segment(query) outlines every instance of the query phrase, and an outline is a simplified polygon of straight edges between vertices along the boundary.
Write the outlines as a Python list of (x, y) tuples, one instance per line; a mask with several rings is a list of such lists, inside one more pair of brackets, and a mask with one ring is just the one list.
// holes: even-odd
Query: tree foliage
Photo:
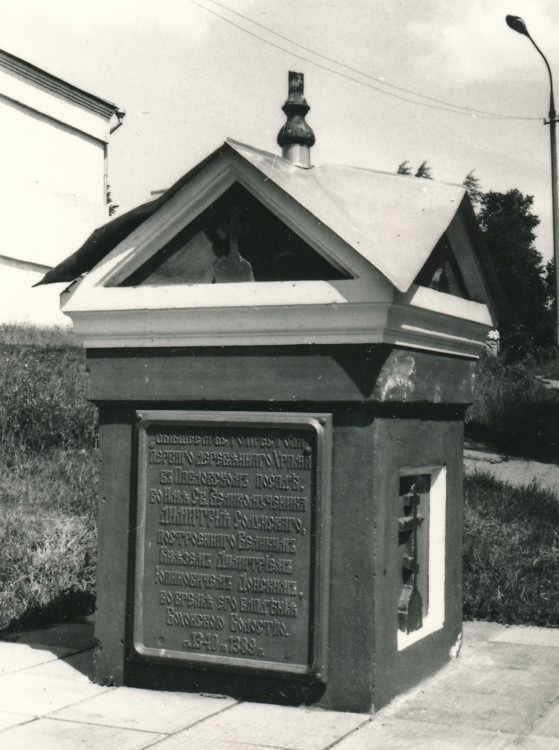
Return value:
[(433, 179), (432, 174), (431, 175), (432, 170), (425, 159), (420, 165), (415, 173), (415, 177), (420, 178), (429, 179)]
[(479, 206), (483, 194), (481, 188), (481, 183), (479, 178), (474, 175), (475, 170), (471, 170), (464, 179), (462, 184), (466, 190), (474, 207)]
[(401, 162), (398, 167), (397, 170), (397, 174), (407, 175), (411, 175), (412, 174), (412, 170), (409, 160), (404, 160), (406, 161)]
[[(433, 179), (431, 172), (432, 171), (426, 160), (424, 160), (417, 169), (414, 175), (416, 178)], [(413, 168), (409, 161), (405, 160), (399, 164), (397, 170), (397, 174), (399, 174), (411, 176)]]
[[(509, 356), (514, 358), (533, 353), (542, 347), (550, 347), (554, 342), (554, 324), (556, 312), (555, 268), (552, 260), (544, 267), (542, 255), (535, 248), (536, 230), (540, 219), (532, 212), (533, 196), (525, 195), (515, 188), (506, 192), (482, 191), (480, 179), (475, 175), (475, 170), (471, 170), (464, 179), (463, 184), (475, 210), (494, 266), (496, 277), (505, 298), (505, 304), (500, 305), (498, 323), (503, 347)], [(416, 170), (415, 177), (432, 179), (431, 168), (425, 159)], [(396, 169), (399, 174), (412, 175), (412, 167), (406, 159)]]
[[(515, 188), (506, 192), (482, 191), (480, 179), (475, 175), (475, 170), (471, 170), (464, 179), (463, 184), (473, 205), (493, 263), (496, 277), (504, 297), (504, 302), (498, 306), (498, 322), (503, 348), (511, 358), (537, 353), (538, 349), (553, 346), (555, 337), (556, 299), (555, 266), (552, 260), (544, 266), (542, 256), (535, 247), (535, 230), (540, 222), (538, 217), (532, 212), (533, 196), (526, 195)], [(415, 171), (415, 177), (432, 179), (431, 168), (425, 159)], [(406, 159), (396, 169), (399, 174), (412, 175), (413, 168)]]
[(548, 286), (542, 257), (535, 247), (535, 231), (540, 219), (532, 212), (533, 196), (525, 195), (517, 189), (512, 189), (504, 193), (491, 191), (480, 194), (478, 217), (499, 283), (508, 301), (507, 308), (501, 311), (499, 325), (504, 346), (513, 357), (533, 352), (534, 348), (551, 346), (553, 340), (553, 317), (548, 303), (549, 299)]

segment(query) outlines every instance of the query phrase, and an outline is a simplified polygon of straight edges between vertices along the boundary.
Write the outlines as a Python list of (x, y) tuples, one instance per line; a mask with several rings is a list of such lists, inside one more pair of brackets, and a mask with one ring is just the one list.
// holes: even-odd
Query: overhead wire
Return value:
[(274, 35), (320, 58), (379, 83), (384, 86), (425, 99), (429, 101), (473, 113), (497, 118), (510, 119), (518, 119), (539, 120), (542, 118), (528, 117), (523, 117), (492, 112), (456, 104), (435, 98), (425, 94), (402, 87), (353, 67), (297, 42), (282, 34), (237, 11), (232, 9), (216, 0), (209, 0), (213, 4)]
[(417, 101), (379, 87), (309, 58), (297, 52), (287, 49), (271, 40), (267, 39), (213, 10), (197, 0), (188, 1), (221, 20), (263, 43), (324, 70), (390, 97), (420, 106), (452, 113), (457, 115), (468, 116), (472, 118), (516, 120), (529, 121), (538, 121), (542, 118), (510, 115), (499, 113), (495, 113), (454, 104), (406, 89), (382, 80), (360, 70), (347, 65), (302, 45), (246, 16), (214, 0), (209, 1), (223, 9), (234, 14), (272, 34), (307, 52), (383, 85), (428, 101)]

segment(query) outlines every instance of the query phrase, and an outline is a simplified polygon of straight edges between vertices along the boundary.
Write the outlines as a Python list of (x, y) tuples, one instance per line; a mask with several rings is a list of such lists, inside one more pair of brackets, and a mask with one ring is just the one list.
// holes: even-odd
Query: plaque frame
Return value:
[[(316, 679), (325, 682), (327, 673), (329, 595), (330, 571), (331, 495), (333, 426), (331, 413), (175, 410), (136, 411), (136, 443), (137, 479), (135, 535), (131, 529), (135, 548), (133, 578), (134, 601), (133, 606), (132, 641), (134, 656), (140, 660), (185, 667), (266, 674), (276, 677)], [(260, 659), (216, 654), (184, 652), (146, 646), (143, 638), (142, 623), (146, 528), (145, 520), (148, 483), (146, 453), (148, 449), (147, 429), (155, 425), (176, 426), (182, 424), (203, 427), (222, 426), (226, 428), (261, 427), (275, 430), (306, 429), (314, 433), (316, 454), (313, 464), (310, 517), (314, 532), (311, 538), (311, 559), (308, 575), (314, 592), (309, 597), (309, 621), (306, 636), (308, 658), (305, 664), (292, 664)]]

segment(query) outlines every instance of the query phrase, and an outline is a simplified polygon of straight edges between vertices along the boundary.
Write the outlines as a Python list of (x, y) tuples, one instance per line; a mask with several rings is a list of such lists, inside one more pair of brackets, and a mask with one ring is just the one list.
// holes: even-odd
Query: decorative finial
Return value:
[(287, 117), (287, 121), (280, 131), (277, 140), (282, 149), (282, 156), (295, 165), (304, 168), (310, 168), (310, 149), (315, 142), (315, 135), (304, 119), (310, 108), (304, 97), (304, 74), (290, 71), (288, 75), (288, 97), (282, 108)]

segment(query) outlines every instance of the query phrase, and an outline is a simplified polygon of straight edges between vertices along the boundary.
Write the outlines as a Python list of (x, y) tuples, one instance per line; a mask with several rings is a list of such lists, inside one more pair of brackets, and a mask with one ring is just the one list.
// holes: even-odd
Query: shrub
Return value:
[(478, 363), (474, 393), (474, 401), (466, 415), (466, 435), (471, 438), (490, 441), (498, 450), (514, 455), (522, 455), (548, 461), (559, 457), (559, 392), (547, 390), (534, 378), (539, 369), (533, 360), (518, 364), (507, 364), (496, 358), (482, 357)]
[(555, 346), (555, 347), (545, 350), (540, 357), (536, 358), (535, 367), (537, 373), (547, 378), (559, 380), (559, 348)]

